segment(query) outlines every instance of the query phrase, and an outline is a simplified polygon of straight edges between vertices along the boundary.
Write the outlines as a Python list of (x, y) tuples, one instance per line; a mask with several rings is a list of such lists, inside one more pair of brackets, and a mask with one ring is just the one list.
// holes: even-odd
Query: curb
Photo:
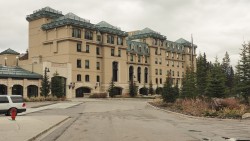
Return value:
[(169, 113), (179, 116), (189, 118), (200, 120), (209, 120), (224, 121), (237, 121), (241, 122), (243, 120), (247, 120), (245, 119), (226, 119), (216, 118), (204, 117), (200, 117), (188, 115), (180, 113), (175, 112), (160, 108), (151, 104), (148, 102), (147, 101), (147, 105), (157, 110), (163, 111)]
[(59, 125), (70, 118), (71, 117), (66, 117), (66, 118), (52, 126), (45, 130), (33, 137), (27, 140), (29, 141), (33, 141), (39, 137), (47, 132), (53, 128)]

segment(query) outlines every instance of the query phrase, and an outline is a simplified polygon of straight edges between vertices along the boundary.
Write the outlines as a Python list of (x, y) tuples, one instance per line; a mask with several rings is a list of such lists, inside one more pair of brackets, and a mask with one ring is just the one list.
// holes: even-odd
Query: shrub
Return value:
[(155, 91), (156, 94), (162, 94), (163, 88), (161, 87), (157, 87)]
[(146, 88), (145, 86), (140, 89), (140, 94), (144, 95), (148, 95), (148, 88)]
[(89, 98), (107, 98), (107, 93), (93, 93), (91, 94), (90, 94)]

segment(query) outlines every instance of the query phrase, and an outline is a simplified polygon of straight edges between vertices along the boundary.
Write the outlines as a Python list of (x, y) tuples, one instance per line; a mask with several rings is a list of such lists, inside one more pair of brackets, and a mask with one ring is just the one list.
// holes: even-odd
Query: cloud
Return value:
[(194, 43), (198, 45), (198, 52), (206, 52), (208, 59), (214, 61), (216, 54), (220, 60), (224, 57), (225, 52), (227, 51), (231, 57), (231, 62), (234, 66), (239, 58), (239, 54), (243, 38), (247, 41), (250, 40), (250, 21), (249, 6), (250, 0), (219, 0), (211, 0), (207, 1), (201, 0), (190, 0), (186, 1), (182, 0), (117, 0), (104, 0), (106, 1), (94, 0), (89, 1), (83, 0), (74, 0), (70, 1), (64, 0), (46, 0), (33, 2), (33, 0), (23, 0), (21, 1), (1, 1), (0, 4), (1, 19), (0, 26), (0, 51), (10, 48), (23, 53), (28, 47), (28, 23), (25, 19), (26, 15), (30, 14), (35, 10), (48, 6), (61, 11), (65, 14), (71, 12), (83, 18), (89, 19), (94, 24), (104, 20), (115, 26), (117, 26), (126, 31), (131, 31), (141, 29), (148, 27), (167, 36), (168, 40), (174, 41), (181, 37), (191, 41), (191, 34), (193, 34), (194, 39)]

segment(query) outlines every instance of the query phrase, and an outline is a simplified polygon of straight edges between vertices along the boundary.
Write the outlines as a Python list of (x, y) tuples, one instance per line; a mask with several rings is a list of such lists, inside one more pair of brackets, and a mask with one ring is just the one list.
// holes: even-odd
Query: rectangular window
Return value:
[(169, 62), (170, 61), (166, 60), (166, 65), (169, 66)]
[(72, 37), (79, 38), (81, 38), (81, 30), (76, 28), (73, 28), (72, 31)]
[(174, 53), (172, 53), (172, 58), (174, 58)]
[(111, 56), (114, 56), (114, 51), (116, 50), (112, 48), (111, 51)]
[(117, 40), (117, 45), (123, 45), (123, 41), (122, 37), (119, 37), (118, 35)]
[(156, 78), (156, 84), (158, 84), (158, 78)]
[(77, 43), (77, 52), (81, 52), (82, 51), (81, 47), (82, 49), (82, 44), (81, 43)]
[(119, 49), (118, 52), (118, 57), (121, 57), (121, 49)]
[(130, 61), (133, 62), (133, 56), (134, 55), (130, 54)]
[(141, 57), (142, 56), (138, 55), (138, 62), (141, 62)]
[(174, 61), (172, 61), (172, 67), (174, 67)]
[(160, 78), (160, 84), (162, 84), (162, 78)]
[(114, 44), (114, 36), (110, 35), (107, 35), (107, 43)]
[(101, 41), (101, 35), (97, 35), (97, 41)]
[(98, 47), (96, 47), (96, 54), (99, 55), (100, 55), (100, 48)]
[(89, 82), (90, 80), (90, 79), (89, 75), (85, 75), (85, 82)]
[(172, 76), (174, 76), (174, 71), (172, 71)]
[(86, 53), (89, 53), (90, 52), (89, 45), (86, 45)]
[(158, 49), (157, 47), (155, 50), (155, 55), (157, 55)]
[(159, 70), (160, 75), (162, 75), (162, 69)]
[(145, 55), (145, 63), (149, 62), (148, 61), (148, 59)]
[(81, 75), (79, 73), (77, 76), (77, 81), (81, 81)]
[(100, 77), (101, 76), (97, 75), (96, 80), (98, 82), (100, 82)]
[(182, 55), (182, 60), (184, 60), (184, 55)]
[(91, 31), (86, 30), (85, 33), (85, 39), (92, 40), (93, 40), (93, 32)]
[(155, 74), (158, 75), (158, 69), (155, 69)]
[(166, 57), (168, 58), (169, 57), (169, 53), (167, 51), (166, 53)]
[(162, 60), (163, 59), (159, 58), (159, 64), (162, 64)]
[(158, 64), (158, 58), (155, 58), (155, 64)]
[(81, 60), (79, 59), (77, 59), (77, 68), (81, 68)]
[(96, 64), (97, 70), (100, 70), (100, 62), (97, 62)]
[(182, 63), (182, 68), (184, 68), (184, 63)]
[(177, 59), (179, 59), (179, 54), (177, 54)]
[(85, 69), (89, 69), (89, 60), (85, 60)]
[(179, 78), (179, 71), (177, 71), (177, 75)]

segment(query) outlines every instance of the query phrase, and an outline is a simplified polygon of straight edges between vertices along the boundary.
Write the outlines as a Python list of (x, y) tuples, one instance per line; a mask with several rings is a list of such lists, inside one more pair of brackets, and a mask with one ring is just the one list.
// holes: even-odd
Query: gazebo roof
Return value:
[(0, 53), (0, 55), (7, 54), (19, 55), (20, 53), (17, 52), (9, 48), (8, 49)]
[(42, 77), (42, 75), (32, 72), (26, 70), (20, 67), (16, 66), (12, 67), (14, 66), (0, 66), (0, 77), (11, 78), (21, 78), (26, 79), (24, 78), (30, 79), (28, 78), (35, 79), (41, 79)]

